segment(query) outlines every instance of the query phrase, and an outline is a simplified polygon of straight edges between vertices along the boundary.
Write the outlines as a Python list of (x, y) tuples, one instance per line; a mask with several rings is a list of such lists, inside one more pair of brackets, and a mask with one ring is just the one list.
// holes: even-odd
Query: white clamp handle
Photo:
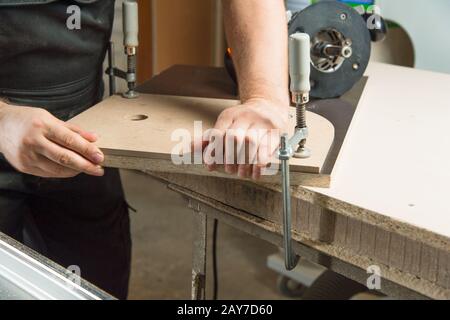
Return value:
[(311, 48), (310, 39), (309, 35), (305, 33), (294, 33), (289, 38), (289, 70), (291, 79), (290, 90), (293, 93), (309, 93), (311, 89), (310, 85), (311, 61), (310, 52)]
[(127, 0), (123, 2), (123, 22), (124, 42), (124, 46), (129, 48), (138, 47), (139, 45), (138, 35), (139, 31), (139, 26), (138, 5), (136, 1)]

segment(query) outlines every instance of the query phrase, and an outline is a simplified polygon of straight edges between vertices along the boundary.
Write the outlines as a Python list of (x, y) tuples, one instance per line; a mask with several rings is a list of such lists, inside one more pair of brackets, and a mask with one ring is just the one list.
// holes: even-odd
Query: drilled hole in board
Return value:
[(141, 121), (145, 120), (149, 118), (147, 115), (139, 114), (137, 115), (132, 115), (127, 117), (128, 120), (133, 121)]

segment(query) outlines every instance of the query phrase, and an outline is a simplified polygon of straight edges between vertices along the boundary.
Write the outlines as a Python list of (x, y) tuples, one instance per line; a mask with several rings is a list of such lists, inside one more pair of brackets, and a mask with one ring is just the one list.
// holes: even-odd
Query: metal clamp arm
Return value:
[(303, 131), (299, 131), (288, 143), (288, 138), (285, 133), (281, 138), (281, 146), (279, 152), (279, 158), (281, 162), (282, 180), (283, 208), (283, 238), (285, 261), (285, 266), (287, 270), (292, 270), (297, 266), (299, 258), (295, 253), (292, 247), (292, 223), (291, 200), (290, 178), (289, 161), (294, 152), (293, 146), (299, 145), (297, 144), (292, 145), (290, 141), (301, 141), (300, 136), (303, 136)]

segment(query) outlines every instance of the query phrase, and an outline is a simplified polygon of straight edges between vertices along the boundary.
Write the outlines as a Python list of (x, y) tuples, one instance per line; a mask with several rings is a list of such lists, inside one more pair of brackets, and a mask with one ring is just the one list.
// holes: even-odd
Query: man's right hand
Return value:
[(71, 124), (66, 123), (56, 118), (44, 109), (8, 105), (0, 101), (0, 150), (11, 165), (21, 172), (32, 175), (47, 178), (68, 178), (83, 173), (95, 176), (104, 176), (104, 170), (100, 165), (104, 160), (104, 154), (93, 144), (97, 139), (96, 135), (85, 131)]

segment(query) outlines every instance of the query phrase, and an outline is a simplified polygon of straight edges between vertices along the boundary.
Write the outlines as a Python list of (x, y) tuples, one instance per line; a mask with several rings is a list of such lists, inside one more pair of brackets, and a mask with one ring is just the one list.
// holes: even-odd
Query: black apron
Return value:
[[(99, 101), (103, 95), (102, 82), (102, 66), (111, 34), (114, 16), (114, 0), (79, 0), (75, 1), (35, 0), (0, 0), (0, 97), (7, 97), (15, 104), (45, 108), (60, 119), (67, 120)], [(75, 4), (81, 8), (81, 30), (70, 30), (67, 26), (67, 21), (71, 14), (67, 14), (67, 8)]]
[[(103, 95), (102, 66), (111, 34), (114, 16), (115, 0), (0, 0), (0, 97), (8, 98), (14, 105), (33, 106), (43, 108), (62, 120), (67, 120), (100, 101)], [(125, 201), (118, 171), (106, 168), (104, 177), (100, 178), (83, 175), (70, 179), (44, 179), (20, 173), (10, 166), (0, 153), (0, 231), (22, 241), (63, 266), (78, 265), (81, 270), (81, 276), (120, 298), (126, 298), (127, 294), (131, 257), (131, 245), (128, 209)], [(78, 5), (81, 10), (81, 30), (71, 30), (67, 27), (68, 9), (72, 5)]]

